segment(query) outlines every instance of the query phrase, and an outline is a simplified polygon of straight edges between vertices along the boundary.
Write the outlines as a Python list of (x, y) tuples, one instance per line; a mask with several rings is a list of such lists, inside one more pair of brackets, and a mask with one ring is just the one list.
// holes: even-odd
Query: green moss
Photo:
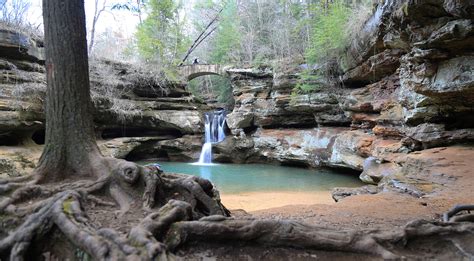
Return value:
[(170, 227), (169, 231), (167, 234), (165, 244), (168, 245), (177, 245), (180, 241), (181, 243), (181, 234), (176, 231), (180, 231), (176, 228), (177, 226), (176, 224), (172, 224)]
[(68, 199), (63, 202), (63, 209), (64, 213), (69, 214), (67, 215), (72, 215), (72, 205), (73, 199)]
[(293, 89), (292, 93), (292, 97), (294, 97), (299, 94), (305, 94), (312, 93), (320, 91), (322, 87), (319, 83), (322, 79), (322, 76), (316, 73), (312, 73), (308, 71), (306, 71), (301, 75), (300, 79), (296, 85)]

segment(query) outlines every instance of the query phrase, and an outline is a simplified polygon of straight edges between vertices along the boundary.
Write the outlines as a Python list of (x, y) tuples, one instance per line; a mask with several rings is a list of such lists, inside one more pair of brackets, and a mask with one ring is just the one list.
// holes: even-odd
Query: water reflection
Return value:
[(211, 180), (213, 180), (212, 176), (212, 166), (198, 166), (199, 171), (200, 175), (199, 176), (206, 179)]
[(334, 187), (352, 187), (361, 186), (362, 184), (357, 175), (346, 175), (326, 169), (316, 170), (279, 166), (259, 164), (223, 164), (199, 165), (186, 163), (166, 162), (160, 162), (164, 171), (196, 175), (208, 179), (214, 183), (221, 192), (226, 193), (235, 193), (265, 191), (326, 191), (330, 190)]

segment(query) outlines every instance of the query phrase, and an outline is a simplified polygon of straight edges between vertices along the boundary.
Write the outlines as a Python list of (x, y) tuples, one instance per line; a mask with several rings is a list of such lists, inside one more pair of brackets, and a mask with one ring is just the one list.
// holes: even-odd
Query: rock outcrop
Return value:
[[(235, 108), (228, 116), (227, 122), (232, 134), (224, 144), (217, 146), (216, 159), (224, 161), (249, 162), (267, 162), (314, 167), (323, 166), (349, 168), (359, 171), (364, 182), (387, 187), (397, 187), (418, 196), (425, 194), (418, 187), (429, 187), (433, 180), (426, 176), (417, 178), (413, 171), (407, 171), (412, 155), (417, 151), (431, 148), (472, 142), (474, 138), (474, 35), (472, 11), (474, 7), (471, 1), (436, 0), (432, 1), (385, 1), (378, 5), (373, 15), (350, 45), (342, 62), (342, 88), (325, 83), (314, 83), (317, 91), (307, 94), (300, 94), (293, 91), (298, 82), (302, 82), (301, 67), (289, 72), (279, 72), (266, 67), (250, 69), (236, 69), (228, 71), (234, 88)], [(379, 189), (370, 189), (348, 192), (338, 191), (338, 199), (345, 194), (375, 193)]]
[[(206, 110), (207, 106), (195, 100), (191, 94), (187, 92), (184, 84), (165, 81), (163, 75), (153, 75), (152, 71), (131, 64), (102, 60), (90, 60), (91, 91), (95, 108), (94, 117), (99, 145), (104, 154), (120, 158), (140, 159), (145, 158), (163, 158), (182, 161), (197, 157), (193, 152), (184, 151), (188, 144), (176, 148), (169, 144), (178, 144), (184, 140), (200, 141), (203, 126), (201, 119), (202, 110)], [(13, 175), (33, 169), (41, 151), (40, 145), (44, 143), (44, 128), (45, 120), (43, 108), (46, 84), (43, 45), (42, 41), (12, 30), (0, 30), (0, 172), (6, 175)], [(183, 155), (188, 154), (188, 158), (175, 156), (179, 150), (184, 150)]]

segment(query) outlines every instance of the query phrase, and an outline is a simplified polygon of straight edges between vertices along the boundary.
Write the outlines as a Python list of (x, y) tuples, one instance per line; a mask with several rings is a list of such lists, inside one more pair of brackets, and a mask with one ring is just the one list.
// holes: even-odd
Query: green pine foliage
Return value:
[[(349, 43), (349, 39), (346, 32), (346, 27), (351, 14), (351, 10), (344, 1), (337, 0), (325, 6), (323, 5), (315, 5), (312, 12), (315, 14), (314, 18), (311, 22), (312, 27), (310, 43), (305, 52), (305, 59), (308, 64), (320, 64), (328, 63), (332, 60), (338, 60), (342, 53)], [(320, 83), (322, 80), (331, 81), (327, 76), (331, 74), (324, 70), (330, 66), (323, 66), (320, 70), (315, 71), (308, 69), (303, 72), (301, 76), (301, 82), (293, 89), (294, 93), (309, 93), (318, 91), (322, 88)]]
[(212, 63), (219, 63), (224, 64), (233, 62), (238, 55), (236, 55), (236, 50), (239, 50), (240, 44), (239, 19), (237, 9), (237, 4), (236, 0), (230, 0), (225, 3), (224, 9), (222, 12), (220, 18), (219, 25), (216, 31), (212, 42), (213, 44), (213, 48), (210, 57)]
[(184, 31), (185, 23), (185, 19), (179, 14), (182, 7), (181, 1), (169, 0), (149, 0), (146, 5), (148, 16), (138, 27), (136, 34), (138, 54), (148, 62), (152, 62), (161, 65), (162, 68), (168, 68), (178, 63), (180, 58), (186, 50), (190, 43), (189, 37), (186, 36)]
[(305, 55), (308, 63), (318, 63), (322, 60), (338, 56), (348, 43), (347, 35), (345, 29), (349, 17), (351, 12), (348, 6), (342, 1), (339, 0), (329, 4), (327, 8), (325, 9), (320, 6), (316, 6), (319, 15), (315, 17), (312, 23), (313, 28), (312, 30), (310, 46), (307, 49)]

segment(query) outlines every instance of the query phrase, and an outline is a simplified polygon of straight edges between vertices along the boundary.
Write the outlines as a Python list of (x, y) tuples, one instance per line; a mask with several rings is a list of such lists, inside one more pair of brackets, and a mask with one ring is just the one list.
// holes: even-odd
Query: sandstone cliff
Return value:
[(233, 83), (236, 105), (227, 122), (233, 136), (217, 147), (217, 160), (246, 162), (261, 161), (313, 167), (324, 166), (350, 168), (362, 172), (361, 179), (368, 183), (376, 184), (389, 183), (394, 187), (412, 190), (416, 193), (424, 193), (421, 183), (407, 178), (406, 159), (410, 153), (428, 148), (458, 144), (473, 148), (468, 143), (474, 139), (474, 48), (473, 5), (469, 1), (434, 0), (430, 1), (386, 1), (379, 5), (356, 38), (351, 43), (342, 62), (342, 88), (322, 83), (320, 90), (310, 94), (292, 94), (292, 90), (300, 79), (301, 68), (290, 72), (281, 72), (268, 68), (236, 69), (228, 71)]
[[(91, 60), (90, 65), (91, 88), (95, 108), (94, 119), (100, 148), (105, 155), (136, 160), (145, 157), (159, 157), (175, 159), (173, 155), (180, 152), (180, 148), (173, 147), (168, 150), (159, 150), (173, 143), (185, 142), (189, 146), (194, 142), (197, 148), (188, 154), (188, 159), (198, 157), (197, 153), (202, 134), (201, 111), (207, 109), (207, 106), (195, 100), (185, 89), (185, 85), (164, 81), (162, 75), (153, 75), (153, 71), (130, 64), (103, 60), (97, 61)], [(33, 168), (41, 152), (41, 146), (44, 142), (44, 129), (45, 119), (43, 109), (46, 85), (43, 48), (42, 41), (12, 30), (2, 29), (0, 35), (0, 175), (17, 175), (23, 171), (28, 171)]]

